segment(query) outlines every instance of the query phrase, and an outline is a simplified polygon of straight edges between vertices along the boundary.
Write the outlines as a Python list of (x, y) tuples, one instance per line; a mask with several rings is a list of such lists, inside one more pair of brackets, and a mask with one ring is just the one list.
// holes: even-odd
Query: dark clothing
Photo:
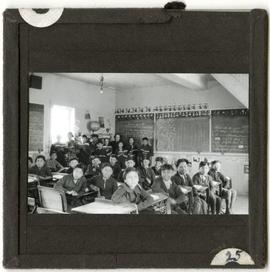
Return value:
[(140, 159), (139, 160), (141, 163), (144, 159), (148, 159), (151, 160), (151, 158), (153, 155), (153, 150), (152, 146), (148, 145), (141, 145), (139, 155)]
[(153, 165), (152, 170), (153, 170), (156, 177), (162, 176), (161, 175), (161, 168), (158, 169), (154, 166)]
[(171, 210), (179, 214), (186, 214), (185, 208), (185, 201), (186, 201), (185, 197), (178, 186), (177, 185), (174, 181), (171, 181), (171, 184), (169, 188), (167, 188), (162, 178), (163, 177), (159, 177), (155, 179), (153, 184), (152, 187), (152, 191), (162, 193), (168, 196), (176, 201), (176, 204), (171, 204)]
[(105, 150), (107, 157), (110, 157), (112, 153), (112, 148), (109, 144), (108, 146), (103, 146), (104, 151)]
[(123, 169), (126, 167), (125, 164), (126, 161), (128, 157), (128, 151), (125, 149), (122, 150), (116, 149), (116, 153), (115, 154), (118, 160), (119, 164), (122, 170)]
[(47, 160), (46, 164), (49, 169), (53, 172), (57, 172), (64, 167), (56, 160), (48, 159), (50, 160)]
[(88, 165), (90, 161), (91, 150), (89, 145), (88, 143), (86, 144), (80, 145), (78, 146), (79, 148), (78, 158), (80, 163), (84, 165)]
[(85, 177), (84, 176), (77, 180), (77, 181), (75, 184), (73, 175), (66, 175), (55, 184), (54, 188), (57, 190), (59, 190), (65, 192), (70, 191), (74, 191), (78, 193), (78, 194), (82, 194), (86, 192), (85, 191), (87, 187), (87, 182)]
[(181, 175), (178, 171), (172, 178), (172, 179), (177, 185), (188, 186), (193, 186), (193, 183), (191, 177), (187, 174)]
[(67, 151), (68, 161), (72, 158), (76, 157), (77, 155), (77, 145), (75, 141), (74, 140), (70, 140), (72, 141), (67, 142), (67, 147), (68, 153)]
[(207, 187), (206, 191), (204, 192), (199, 192), (194, 188), (193, 187), (193, 192), (194, 196), (199, 196), (207, 202), (210, 206), (212, 214), (218, 214), (220, 213), (221, 205), (221, 199), (216, 193), (215, 187), (213, 186), (212, 177), (211, 177), (208, 175), (204, 176), (199, 173), (196, 173), (193, 177), (192, 181), (194, 185), (201, 185)]
[(94, 178), (93, 177), (91, 184), (92, 184), (99, 188), (100, 192), (100, 195), (105, 197), (107, 199), (111, 199), (111, 198), (113, 194), (117, 189), (118, 187), (117, 182), (114, 178), (110, 177), (106, 182), (102, 175), (100, 175)]
[(112, 154), (116, 154), (116, 149), (117, 151), (119, 141), (115, 142), (117, 141), (112, 141), (110, 144), (112, 148)]
[(226, 205), (226, 214), (228, 214), (230, 213), (232, 209), (232, 205), (236, 198), (237, 193), (234, 189), (233, 191), (231, 181), (230, 179), (226, 179), (224, 175), (221, 173), (212, 168), (208, 173), (213, 179), (215, 181), (221, 182), (220, 186), (219, 187), (219, 196), (223, 199), (225, 199)]
[(140, 179), (140, 183), (145, 190), (147, 190), (151, 189), (151, 187), (155, 179), (155, 175), (153, 170), (151, 169), (153, 168), (147, 168), (142, 167), (138, 168), (138, 170)]
[(133, 159), (137, 166), (138, 161), (137, 160), (139, 150), (137, 145), (135, 144), (131, 145), (129, 144), (126, 146), (127, 152), (128, 150), (127, 154), (129, 158)]
[(130, 189), (126, 184), (121, 184), (118, 188), (114, 193), (112, 197), (112, 201), (115, 203), (119, 203), (128, 202), (137, 204), (138, 210), (141, 211), (149, 207), (153, 201), (153, 199), (150, 194), (147, 193), (141, 186), (137, 185), (134, 190)]
[[(183, 175), (178, 172), (171, 178), (177, 185), (184, 186), (186, 186), (193, 187), (193, 183), (191, 177), (187, 174), (185, 174)], [(194, 203), (193, 191), (192, 191), (187, 194), (185, 194), (181, 193), (184, 195), (185, 201), (187, 207), (187, 211), (192, 212), (192, 208)]]
[(92, 153), (92, 157), (99, 158), (101, 162), (101, 163), (108, 162), (109, 160), (109, 158), (107, 154), (106, 150), (102, 149), (97, 149)]
[(52, 152), (56, 152), (57, 156), (57, 161), (62, 165), (65, 167), (67, 166), (67, 162), (66, 157), (67, 150), (63, 144), (59, 143), (56, 143), (52, 145), (50, 151), (50, 155)]
[(113, 172), (112, 177), (117, 180), (118, 180), (119, 176), (121, 172), (121, 168), (118, 162), (116, 162), (115, 165), (112, 166)]
[(41, 168), (39, 168), (35, 165), (36, 166), (31, 167), (29, 171), (29, 174), (34, 174), (41, 177), (48, 177), (52, 176), (51, 170), (45, 165)]
[(88, 178), (92, 178), (101, 174), (101, 170), (100, 167), (96, 167), (91, 165), (92, 164), (89, 164), (87, 169), (85, 173), (85, 176)]

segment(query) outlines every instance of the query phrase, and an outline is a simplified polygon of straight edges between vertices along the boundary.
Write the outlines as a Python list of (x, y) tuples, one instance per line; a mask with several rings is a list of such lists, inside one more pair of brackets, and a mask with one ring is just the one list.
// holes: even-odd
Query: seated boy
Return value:
[(98, 189), (100, 196), (105, 197), (105, 199), (111, 199), (111, 198), (113, 194), (117, 189), (118, 188), (117, 181), (112, 177), (113, 171), (111, 165), (108, 163), (103, 163), (101, 167), (101, 175), (95, 177), (90, 180), (90, 188), (94, 189), (94, 190)]
[(91, 179), (92, 178), (99, 175), (101, 172), (101, 168), (100, 170), (101, 164), (101, 162), (99, 158), (94, 158), (92, 161), (92, 163), (88, 165), (88, 167), (85, 173), (85, 175), (86, 177)]
[(92, 153), (92, 157), (95, 157), (100, 159), (101, 163), (108, 162), (108, 157), (107, 153), (105, 149), (103, 149), (103, 144), (102, 140), (98, 140), (97, 144), (96, 145), (96, 150)]
[(127, 202), (134, 203), (138, 206), (138, 211), (150, 212), (154, 212), (152, 208), (150, 206), (153, 201), (153, 199), (150, 194), (147, 193), (139, 184), (139, 176), (137, 170), (134, 168), (127, 168), (125, 171), (123, 178), (124, 180), (124, 184), (120, 185), (117, 190), (116, 190), (112, 196), (112, 201), (115, 203), (122, 203)]
[(121, 171), (121, 168), (115, 155), (111, 155), (110, 158), (110, 164), (113, 170), (113, 172), (112, 176), (114, 179), (118, 179), (119, 175)]
[[(177, 185), (181, 186), (185, 186), (192, 187), (193, 185), (192, 180), (188, 173), (188, 160), (184, 159), (179, 159), (176, 163), (177, 172), (175, 174), (172, 178), (172, 182), (173, 180)], [(183, 206), (185, 203), (186, 207), (184, 210), (189, 211), (189, 213), (192, 213), (193, 201), (193, 194), (192, 190), (188, 193), (184, 194), (185, 202), (184, 200)]]
[(76, 197), (81, 195), (88, 191), (86, 178), (83, 176), (83, 172), (82, 168), (78, 167), (75, 167), (72, 174), (66, 175), (56, 183), (54, 187), (55, 189), (66, 193), (68, 203), (75, 206), (77, 205), (81, 205), (81, 203)]
[(155, 179), (155, 175), (153, 169), (149, 167), (150, 163), (150, 161), (148, 158), (144, 158), (142, 164), (142, 166), (138, 168), (139, 175), (140, 179), (140, 183), (145, 190), (147, 190), (151, 189), (151, 187)]
[(57, 155), (56, 151), (53, 151), (50, 155), (50, 159), (47, 160), (47, 167), (49, 167), (52, 172), (56, 172), (60, 171), (59, 172), (65, 168), (57, 161)]
[(161, 166), (163, 165), (164, 161), (162, 157), (156, 157), (155, 160), (155, 164), (152, 168), (153, 172), (154, 170), (155, 176), (156, 178), (160, 176), (161, 176)]
[(146, 137), (145, 136), (142, 140), (142, 144), (139, 151), (139, 166), (140, 164), (143, 160), (143, 159), (147, 158), (151, 163), (151, 161), (153, 154), (153, 149), (151, 145), (149, 143), (149, 139)]
[(78, 166), (79, 166), (79, 162), (77, 157), (72, 157), (71, 159), (70, 157), (69, 164), (69, 168), (67, 169), (63, 169), (65, 170), (61, 171), (69, 174), (72, 174), (74, 169)]
[(232, 208), (235, 201), (236, 200), (237, 192), (236, 190), (232, 189), (232, 186), (230, 178), (226, 177), (220, 172), (221, 168), (221, 162), (217, 160), (216, 160), (212, 162), (212, 168), (210, 169), (208, 174), (212, 177), (214, 181), (216, 181), (220, 182), (220, 198), (225, 199), (226, 205), (226, 214), (231, 214), (232, 212)]
[(50, 170), (46, 165), (46, 161), (44, 156), (42, 155), (38, 155), (35, 160), (35, 165), (30, 168), (29, 173), (30, 174), (36, 175), (40, 181), (44, 180), (42, 181), (50, 180), (52, 179), (52, 175)]
[(211, 178), (208, 174), (209, 170), (209, 166), (208, 162), (204, 161), (201, 161), (199, 165), (199, 172), (194, 175), (192, 179), (193, 185), (200, 185), (207, 188), (205, 189), (207, 190), (201, 191), (197, 189), (193, 186), (193, 191), (194, 197), (198, 196), (204, 200), (210, 205), (212, 215), (213, 214), (218, 214), (220, 213), (221, 203), (221, 199), (218, 195), (214, 186), (213, 183), (212, 176)]
[(159, 192), (169, 196), (169, 202), (171, 209), (172, 213), (181, 214), (187, 214), (186, 210), (185, 201), (186, 200), (185, 196), (181, 191), (178, 185), (171, 179), (173, 175), (173, 167), (169, 164), (164, 164), (161, 168), (161, 176), (155, 179), (155, 180), (152, 186), (152, 191), (155, 192)]
[(118, 182), (122, 182), (123, 184), (124, 180), (124, 175), (126, 171), (126, 169), (130, 168), (134, 168), (135, 166), (135, 162), (131, 156), (129, 156), (125, 162), (125, 168), (123, 169), (121, 169), (121, 171), (118, 176), (117, 180)]

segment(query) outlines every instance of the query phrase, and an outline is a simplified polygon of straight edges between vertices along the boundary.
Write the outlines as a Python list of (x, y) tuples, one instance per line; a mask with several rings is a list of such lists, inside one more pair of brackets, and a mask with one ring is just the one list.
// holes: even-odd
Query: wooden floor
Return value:
[(233, 207), (233, 214), (246, 214), (247, 216), (248, 212), (248, 195), (238, 195), (235, 203)]

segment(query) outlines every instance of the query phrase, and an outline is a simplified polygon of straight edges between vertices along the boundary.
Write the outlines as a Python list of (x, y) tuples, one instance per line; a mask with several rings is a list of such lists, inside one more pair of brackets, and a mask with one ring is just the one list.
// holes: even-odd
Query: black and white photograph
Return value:
[(29, 77), (28, 160), (28, 174), (27, 201), (29, 214), (163, 214), (191, 216), (196, 215), (210, 215), (217, 216), (249, 214), (249, 74), (240, 74), (144, 73), (30, 73)]

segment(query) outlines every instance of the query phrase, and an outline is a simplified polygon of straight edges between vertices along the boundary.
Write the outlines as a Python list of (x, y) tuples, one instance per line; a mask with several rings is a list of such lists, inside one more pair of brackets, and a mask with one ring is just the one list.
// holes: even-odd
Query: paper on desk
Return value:
[(193, 185), (195, 189), (199, 191), (203, 191), (207, 189), (208, 187), (200, 185)]
[(151, 196), (153, 199), (154, 200), (158, 200), (159, 198), (159, 196), (154, 194), (151, 194)]

